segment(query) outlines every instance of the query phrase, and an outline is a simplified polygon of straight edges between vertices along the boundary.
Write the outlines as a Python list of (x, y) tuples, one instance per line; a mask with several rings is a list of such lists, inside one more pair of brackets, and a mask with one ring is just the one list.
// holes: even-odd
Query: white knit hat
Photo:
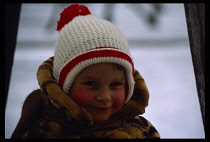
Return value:
[(134, 85), (134, 79), (133, 77), (134, 73), (134, 69), (133, 62), (131, 58), (130, 53), (126, 39), (118, 28), (111, 23), (105, 20), (99, 18), (91, 14), (87, 7), (77, 4), (73, 4), (65, 9), (61, 14), (60, 21), (59, 19), (57, 29), (59, 32), (58, 39), (57, 39), (55, 52), (54, 57), (53, 74), (58, 83), (61, 88), (63, 88), (64, 92), (69, 93), (70, 88), (73, 82), (76, 77), (82, 70), (88, 66), (99, 63), (115, 63), (120, 65), (124, 67), (126, 71), (127, 86), (126, 93), (126, 98), (125, 103), (129, 101), (133, 93)]

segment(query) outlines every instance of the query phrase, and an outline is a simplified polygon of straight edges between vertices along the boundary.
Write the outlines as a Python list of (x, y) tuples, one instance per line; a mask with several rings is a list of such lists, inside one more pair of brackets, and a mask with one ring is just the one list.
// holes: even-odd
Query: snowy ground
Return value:
[[(128, 39), (132, 56), (135, 64), (135, 68), (138, 69), (144, 78), (148, 87), (150, 94), (149, 106), (146, 108), (146, 112), (143, 116), (147, 118), (158, 130), (162, 138), (205, 138), (197, 94), (195, 79), (187, 34), (186, 24), (184, 12), (184, 8), (182, 4), (164, 4), (163, 9), (159, 17), (159, 22), (155, 28), (150, 27), (143, 19), (144, 15), (138, 15), (135, 11), (139, 8), (135, 8), (133, 4), (115, 4), (113, 16), (114, 15), (113, 23), (119, 27)], [(20, 26), (18, 33), (18, 41), (13, 64), (12, 73), (5, 116), (5, 138), (10, 138), (11, 135), (19, 119), (21, 111), (22, 104), (26, 96), (33, 90), (39, 88), (36, 78), (36, 72), (40, 64), (45, 60), (52, 56), (54, 51), (54, 46), (57, 33), (54, 29), (55, 24), (47, 23), (52, 12), (54, 4), (23, 4), (21, 13)], [(91, 12), (100, 17), (103, 17), (103, 12), (104, 4), (87, 4)], [(54, 8), (54, 23), (58, 20), (59, 15), (64, 5), (60, 5)], [(152, 8), (147, 4), (142, 5), (148, 12)], [(138, 13), (143, 13), (141, 6)]]

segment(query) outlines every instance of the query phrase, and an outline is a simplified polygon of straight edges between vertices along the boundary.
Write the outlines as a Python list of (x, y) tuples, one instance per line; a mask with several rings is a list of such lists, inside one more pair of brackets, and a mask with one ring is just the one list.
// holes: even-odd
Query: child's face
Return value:
[(71, 88), (70, 93), (71, 98), (80, 105), (85, 108), (91, 113), (93, 117), (96, 122), (102, 122), (107, 120), (111, 115), (120, 110), (120, 109), (123, 105), (125, 100), (125, 84), (126, 80), (125, 75), (125, 71), (116, 67), (114, 64), (108, 63), (101, 63), (99, 64), (92, 65), (82, 70), (82, 71), (76, 78)]

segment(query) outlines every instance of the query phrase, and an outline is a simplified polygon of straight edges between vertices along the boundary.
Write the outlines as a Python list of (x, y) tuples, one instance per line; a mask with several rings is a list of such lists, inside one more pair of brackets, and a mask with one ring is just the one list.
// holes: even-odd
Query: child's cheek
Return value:
[(115, 105), (115, 107), (120, 109), (124, 104), (125, 100), (125, 92), (123, 91), (116, 93), (113, 98), (113, 101)]
[(77, 103), (81, 105), (88, 105), (91, 101), (93, 98), (93, 97), (90, 92), (86, 89), (83, 89), (79, 87), (77, 87), (73, 89), (71, 93), (71, 98)]

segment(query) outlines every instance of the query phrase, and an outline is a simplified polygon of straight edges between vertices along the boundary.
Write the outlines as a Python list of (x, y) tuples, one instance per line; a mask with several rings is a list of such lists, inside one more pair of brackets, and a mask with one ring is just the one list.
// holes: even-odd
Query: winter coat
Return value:
[(149, 94), (144, 80), (137, 70), (135, 70), (135, 76), (134, 74), (135, 83), (133, 95), (131, 99), (116, 113), (111, 116), (107, 121), (103, 122), (94, 122), (92, 117), (90, 113), (83, 108), (76, 104), (69, 96), (65, 94), (62, 90), (57, 84), (53, 77), (52, 73), (53, 63), (53, 56), (46, 61), (42, 63), (37, 72), (37, 77), (40, 88), (32, 92), (26, 99), (23, 105), (21, 117), (16, 128), (13, 133), (11, 138), (24, 138), (28, 139), (37, 138), (60, 139), (83, 139), (87, 138), (102, 139), (135, 139), (156, 138), (160, 138), (159, 134), (155, 128), (148, 120), (143, 117), (138, 115), (145, 113), (145, 108), (148, 104)]

